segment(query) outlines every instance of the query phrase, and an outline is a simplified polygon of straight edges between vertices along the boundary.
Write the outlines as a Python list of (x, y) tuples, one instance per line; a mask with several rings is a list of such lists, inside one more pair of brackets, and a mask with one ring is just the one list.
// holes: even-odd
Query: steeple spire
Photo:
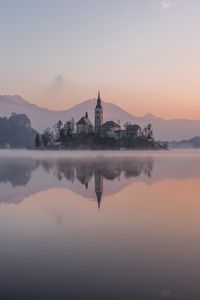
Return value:
[(98, 91), (98, 95), (96, 108), (102, 108), (101, 99), (100, 95), (100, 91)]
[(97, 197), (98, 209), (99, 211), (101, 207), (101, 200), (102, 194), (100, 193), (96, 193)]

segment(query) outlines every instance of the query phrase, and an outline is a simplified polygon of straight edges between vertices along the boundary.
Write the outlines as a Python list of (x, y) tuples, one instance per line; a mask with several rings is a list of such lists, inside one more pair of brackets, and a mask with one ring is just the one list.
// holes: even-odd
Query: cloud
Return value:
[(182, 0), (151, 0), (151, 6), (156, 8), (160, 8), (165, 11), (169, 10), (180, 4), (181, 4)]
[(172, 8), (178, 4), (179, 4), (180, 1), (176, 0), (162, 0), (161, 2), (161, 6), (163, 10), (167, 10)]
[(51, 80), (48, 85), (47, 85), (43, 88), (41, 97), (45, 99), (54, 100), (54, 101), (56, 100), (63, 99), (66, 94), (66, 84), (65, 80), (64, 80), (62, 75), (58, 74), (52, 79)]
[(55, 87), (60, 87), (64, 86), (64, 81), (62, 76), (61, 75), (57, 75), (54, 79), (53, 77), (52, 84), (52, 86)]

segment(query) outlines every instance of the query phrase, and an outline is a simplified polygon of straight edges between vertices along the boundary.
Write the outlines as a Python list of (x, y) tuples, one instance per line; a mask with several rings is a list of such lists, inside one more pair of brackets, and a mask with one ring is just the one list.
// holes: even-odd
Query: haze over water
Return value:
[(199, 279), (200, 275), (200, 238), (199, 234), (200, 220), (200, 151), (112, 152), (18, 151), (0, 151), (0, 278), (0, 299), (151, 299), (176, 299), (193, 300), (200, 299)]

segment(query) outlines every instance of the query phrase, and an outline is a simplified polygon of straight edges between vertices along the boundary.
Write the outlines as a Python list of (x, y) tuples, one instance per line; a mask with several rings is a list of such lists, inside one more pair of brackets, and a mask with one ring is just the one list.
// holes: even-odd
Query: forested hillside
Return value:
[(0, 118), (0, 148), (28, 148), (33, 147), (35, 139), (37, 132), (31, 127), (31, 123), (27, 116), (24, 114), (11, 114), (13, 115), (9, 118), (5, 117), (4, 118)]

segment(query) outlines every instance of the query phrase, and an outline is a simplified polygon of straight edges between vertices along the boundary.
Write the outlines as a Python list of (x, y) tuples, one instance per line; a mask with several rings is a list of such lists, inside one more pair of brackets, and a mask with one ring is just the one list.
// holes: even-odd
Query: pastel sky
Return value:
[(103, 99), (117, 104), (135, 115), (150, 113), (166, 118), (182, 117), (200, 119), (200, 15), (200, 0), (71, 0), (0, 0), (0, 94), (18, 94), (33, 103), (53, 109), (59, 109), (68, 108), (86, 99), (95, 97), (99, 88)]

